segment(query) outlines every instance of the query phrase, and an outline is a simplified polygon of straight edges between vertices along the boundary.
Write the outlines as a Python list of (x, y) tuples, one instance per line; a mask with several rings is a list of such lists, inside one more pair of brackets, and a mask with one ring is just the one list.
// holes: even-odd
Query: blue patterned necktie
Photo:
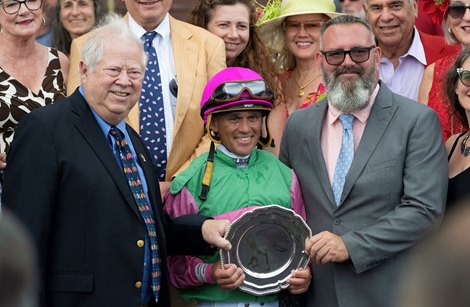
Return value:
[(156, 51), (152, 44), (153, 40), (157, 34), (156, 32), (148, 32), (143, 35), (144, 41), (144, 49), (148, 57), (148, 61), (144, 77), (141, 96), (139, 104), (140, 124), (140, 134), (151, 155), (153, 163), (156, 169), (158, 179), (162, 181), (165, 177), (167, 160), (166, 139), (165, 116), (162, 89), (162, 85), (157, 56)]
[(342, 143), (336, 164), (333, 180), (333, 184), (332, 187), (335, 200), (337, 206), (339, 205), (345, 181), (345, 178), (348, 172), (354, 157), (354, 143), (352, 127), (353, 127), (354, 115), (350, 114), (343, 114), (338, 117), (343, 127)]
[(152, 289), (157, 302), (160, 289), (160, 275), (161, 277), (159, 250), (156, 233), (155, 222), (152, 211), (143, 188), (134, 157), (131, 152), (128, 143), (124, 140), (122, 132), (117, 127), (111, 127), (109, 134), (114, 138), (116, 146), (128, 184), (136, 202), (139, 211), (145, 223), (151, 246), (150, 245), (152, 268)]

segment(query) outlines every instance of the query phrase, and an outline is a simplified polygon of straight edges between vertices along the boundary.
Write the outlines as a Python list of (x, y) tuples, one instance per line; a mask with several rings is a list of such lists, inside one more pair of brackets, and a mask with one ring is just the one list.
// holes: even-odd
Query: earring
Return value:
[(452, 31), (450, 27), (447, 29), (447, 30), (449, 34), (452, 34)]
[(46, 19), (43, 15), (42, 19), (43, 23), (43, 26), (47, 25), (46, 24)]

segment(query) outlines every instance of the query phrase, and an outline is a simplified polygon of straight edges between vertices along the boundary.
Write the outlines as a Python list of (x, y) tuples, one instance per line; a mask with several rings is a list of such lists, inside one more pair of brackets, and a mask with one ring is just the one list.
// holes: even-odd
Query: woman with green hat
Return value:
[(284, 98), (289, 114), (298, 109), (306, 107), (326, 97), (326, 88), (323, 83), (320, 67), (316, 64), (315, 55), (319, 49), (319, 42), (320, 28), (324, 22), (340, 14), (336, 12), (336, 8), (333, 0), (277, 0), (271, 0), (263, 10), (263, 14), (258, 22), (261, 34), (265, 42), (272, 51), (278, 55), (276, 64), (281, 72), (280, 76), (283, 84)]

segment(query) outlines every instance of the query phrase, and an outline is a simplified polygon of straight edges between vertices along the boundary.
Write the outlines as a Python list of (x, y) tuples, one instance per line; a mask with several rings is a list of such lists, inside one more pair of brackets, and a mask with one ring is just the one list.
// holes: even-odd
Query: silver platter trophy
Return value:
[(311, 236), (311, 231), (303, 219), (292, 210), (276, 205), (269, 205), (260, 207), (245, 213), (231, 224), (225, 236), (232, 245), (232, 249), (228, 251), (220, 250), (221, 264), (235, 264), (245, 272), (245, 280), (239, 289), (250, 294), (261, 295), (273, 294), (289, 287), (287, 281), (291, 275), (291, 271), (300, 268), (306, 268), (310, 259), (304, 252), (305, 239)]

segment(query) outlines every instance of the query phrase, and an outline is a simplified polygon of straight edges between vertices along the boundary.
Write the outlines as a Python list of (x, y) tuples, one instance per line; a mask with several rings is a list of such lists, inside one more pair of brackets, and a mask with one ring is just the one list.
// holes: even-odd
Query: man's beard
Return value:
[[(370, 97), (376, 85), (376, 67), (374, 65), (367, 71), (361, 67), (343, 67), (339, 66), (330, 77), (326, 74), (324, 69), (322, 69), (324, 78), (328, 92), (328, 100), (335, 108), (344, 113), (352, 113), (363, 109), (368, 105)], [(337, 77), (343, 73), (358, 73), (361, 77), (359, 79), (353, 78), (344, 78), (340, 79)]]

